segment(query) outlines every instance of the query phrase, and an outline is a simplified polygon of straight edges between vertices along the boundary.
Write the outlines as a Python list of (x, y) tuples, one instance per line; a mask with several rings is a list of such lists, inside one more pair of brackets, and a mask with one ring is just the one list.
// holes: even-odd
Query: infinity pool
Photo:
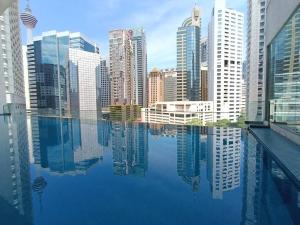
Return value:
[(281, 225), (300, 224), (300, 190), (287, 177), (253, 136), (246, 131), (236, 128), (207, 128), (201, 127), (113, 122), (103, 120), (98, 122), (36, 117), (14, 116), (16, 117), (0, 117), (0, 225), (99, 225), (184, 225), (203, 224), (216, 225), (220, 224), (233, 225), (255, 224), (264, 225)]

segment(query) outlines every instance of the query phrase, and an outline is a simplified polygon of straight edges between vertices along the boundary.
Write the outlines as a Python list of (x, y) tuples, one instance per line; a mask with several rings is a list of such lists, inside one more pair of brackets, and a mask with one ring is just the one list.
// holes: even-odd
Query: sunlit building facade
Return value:
[(247, 84), (247, 120), (252, 121), (261, 121), (264, 119), (265, 91), (266, 86), (265, 81), (266, 81), (265, 76), (265, 42), (266, 16), (267, 0), (248, 0), (248, 13), (247, 40), (247, 58), (246, 62)]
[(120, 30), (114, 30), (109, 32), (109, 57), (110, 67), (109, 67), (111, 86), (111, 105), (128, 104), (135, 104), (135, 93), (134, 86), (135, 88), (134, 75), (133, 77), (134, 71), (133, 62), (134, 58), (133, 52), (132, 37), (133, 33), (132, 30), (118, 29)]
[(34, 37), (33, 42), (27, 46), (28, 70), (28, 74), (30, 82), (29, 86), (30, 92), (30, 97), (31, 111), (42, 113), (48, 113), (61, 116), (70, 113), (69, 83), (70, 79), (68, 71), (69, 55), (69, 48), (82, 50), (93, 53), (99, 53), (99, 49), (95, 43), (90, 41), (81, 34), (77, 33), (63, 32), (50, 31), (44, 33), (40, 36)]
[(241, 87), (243, 55), (243, 40), (244, 18), (244, 14), (235, 10), (226, 8), (225, 0), (216, 0), (209, 25), (209, 49), (208, 72), (208, 100), (214, 102), (214, 120), (217, 121), (222, 119), (226, 119), (232, 122), (236, 122), (240, 115), (241, 109), (241, 98), (242, 92)]
[(164, 101), (176, 101), (177, 93), (177, 71), (174, 69), (166, 69), (161, 71), (163, 75), (164, 81)]
[(18, 6), (20, 2), (16, 1), (6, 6), (10, 6), (0, 15), (0, 36), (1, 34), (0, 44), (1, 48), (0, 49), (0, 114), (8, 113), (15, 109), (25, 109), (25, 99), (24, 82), (23, 71), (22, 48), (21, 44), (20, 27), (19, 10)]
[(161, 101), (164, 101), (164, 77), (162, 72), (156, 68), (153, 68), (153, 69), (148, 76), (148, 105)]
[(134, 104), (139, 106), (144, 107), (147, 105), (147, 54), (146, 37), (145, 32), (143, 28), (135, 28), (137, 29), (132, 29), (133, 34), (132, 38), (133, 56), (134, 78), (134, 82), (135, 102)]
[(97, 53), (92, 53), (77, 49), (73, 49), (69, 48), (69, 73), (70, 79), (70, 109), (72, 116), (79, 116), (79, 117), (97, 120), (97, 112), (101, 110), (101, 105), (99, 105), (100, 99), (101, 100), (99, 83), (98, 79), (100, 79), (100, 55)]

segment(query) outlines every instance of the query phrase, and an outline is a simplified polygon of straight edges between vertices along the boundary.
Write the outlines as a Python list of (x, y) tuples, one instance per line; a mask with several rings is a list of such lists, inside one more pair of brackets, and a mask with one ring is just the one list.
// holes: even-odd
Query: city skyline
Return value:
[[(176, 33), (178, 28), (190, 13), (196, 2), (199, 5), (202, 17), (202, 31), (203, 37), (207, 36), (208, 23), (211, 13), (214, 1), (193, 1), (195, 0), (184, 1), (174, 0), (161, 3), (155, 0), (147, 2), (133, 0), (133, 4), (130, 4), (130, 7), (118, 0), (112, 0), (99, 3), (99, 1), (91, 0), (86, 1), (74, 6), (67, 17), (64, 10), (57, 10), (58, 8), (65, 9), (68, 3), (61, 1), (53, 1), (50, 3), (31, 0), (29, 5), (39, 22), (33, 32), (33, 36), (41, 35), (42, 32), (52, 30), (62, 31), (67, 30), (74, 32), (80, 31), (89, 37), (99, 45), (101, 55), (107, 57), (109, 52), (108, 34), (110, 30), (124, 28), (136, 28), (143, 27), (147, 37), (148, 72), (155, 66), (159, 68), (174, 68), (176, 65)], [(236, 0), (227, 2), (228, 8), (233, 8), (246, 14), (247, 5), (245, 0)], [(26, 44), (26, 31), (24, 26), (21, 26), (22, 34), (22, 43)], [(20, 11), (26, 8), (26, 0), (20, 0)], [(49, 18), (49, 11), (55, 12), (57, 16)], [(161, 7), (156, 7), (158, 3)], [(153, 18), (153, 14), (158, 16)], [(105, 20), (105, 24), (100, 22)]]

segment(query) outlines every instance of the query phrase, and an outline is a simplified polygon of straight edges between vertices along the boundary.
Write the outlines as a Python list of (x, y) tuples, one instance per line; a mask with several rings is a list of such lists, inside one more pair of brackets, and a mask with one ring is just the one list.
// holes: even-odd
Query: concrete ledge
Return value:
[(273, 130), (269, 128), (250, 128), (249, 130), (252, 135), (259, 141), (271, 155), (276, 162), (283, 170), (286, 174), (296, 185), (296, 186), (300, 188), (300, 146), (281, 135)]

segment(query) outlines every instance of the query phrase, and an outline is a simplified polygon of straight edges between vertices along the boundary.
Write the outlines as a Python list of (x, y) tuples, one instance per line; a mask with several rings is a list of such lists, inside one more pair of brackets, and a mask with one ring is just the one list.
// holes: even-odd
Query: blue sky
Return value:
[[(33, 33), (35, 37), (45, 31), (52, 30), (63, 31), (68, 30), (72, 32), (81, 32), (91, 39), (99, 44), (101, 55), (106, 57), (108, 53), (108, 32), (113, 29), (121, 28), (142, 27), (145, 29), (147, 38), (148, 62), (148, 70), (154, 66), (161, 68), (176, 67), (176, 33), (177, 29), (182, 23), (184, 19), (190, 16), (193, 7), (197, 1), (201, 9), (202, 19), (202, 36), (207, 36), (207, 27), (214, 1), (215, 0), (117, 0), (53, 0), (49, 1), (41, 0), (30, 0), (32, 11), (39, 21)], [(227, 6), (246, 13), (246, 0), (227, 0)], [(25, 0), (20, 0), (20, 11), (24, 10), (26, 2)], [(26, 33), (22, 25), (23, 42), (24, 42)]]

